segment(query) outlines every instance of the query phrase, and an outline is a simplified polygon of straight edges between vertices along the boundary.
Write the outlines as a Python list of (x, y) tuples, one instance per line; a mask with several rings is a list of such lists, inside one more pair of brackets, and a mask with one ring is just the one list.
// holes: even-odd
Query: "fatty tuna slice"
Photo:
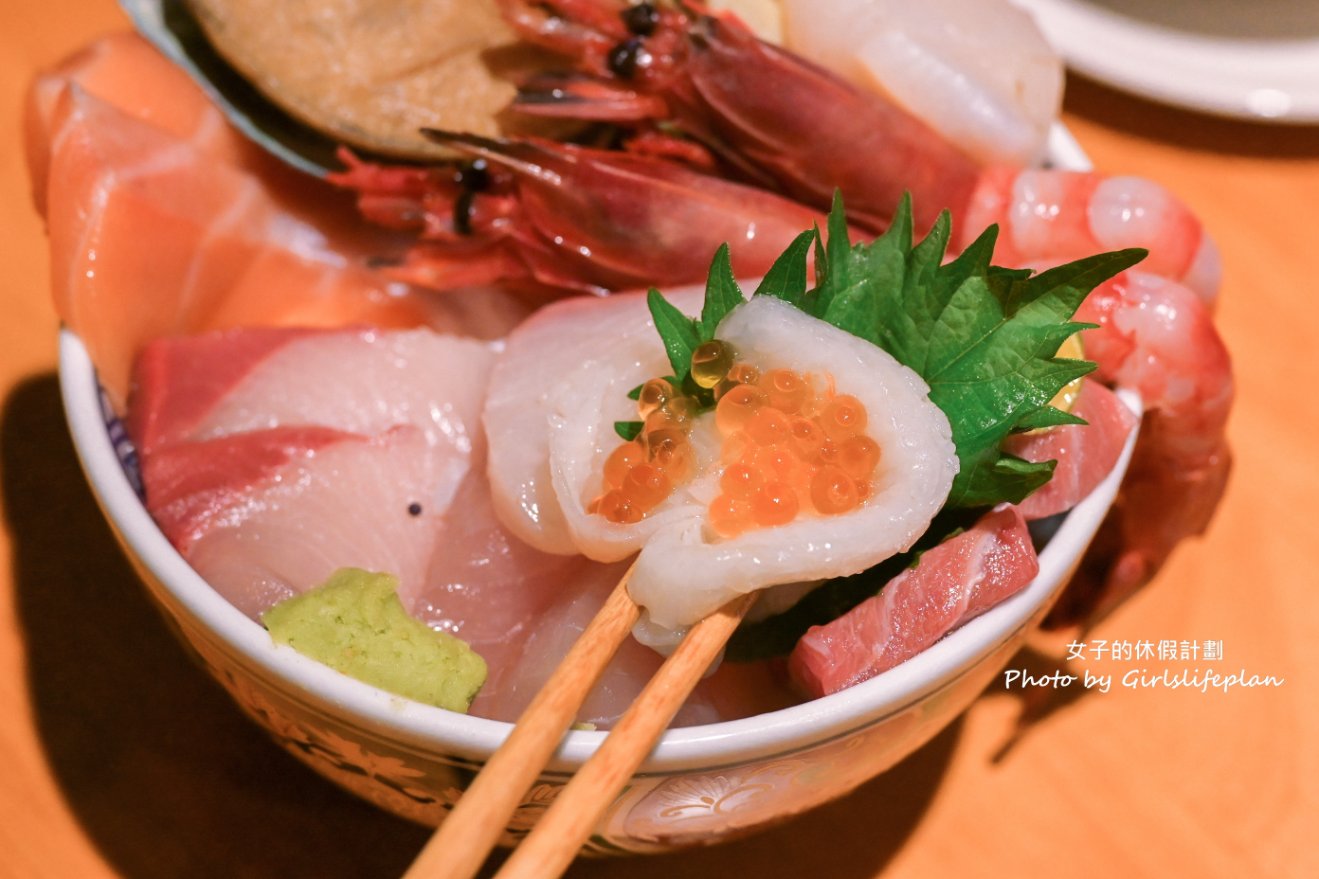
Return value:
[(813, 698), (834, 693), (880, 674), (929, 647), (952, 630), (1024, 588), (1038, 572), (1038, 560), (1020, 510), (1009, 506), (986, 513), (972, 528), (923, 553), (917, 566), (894, 577), (879, 593), (827, 625), (812, 627), (799, 641), (789, 658), (789, 674), (795, 686)]
[(1055, 460), (1057, 465), (1050, 481), (1027, 497), (1018, 507), (1028, 522), (1069, 510), (1087, 496), (1112, 471), (1137, 420), (1136, 416), (1112, 391), (1093, 380), (1084, 380), (1072, 412), (1088, 421), (1086, 425), (1063, 425), (1039, 432), (1010, 436), (1004, 445), (1005, 451), (1031, 462)]

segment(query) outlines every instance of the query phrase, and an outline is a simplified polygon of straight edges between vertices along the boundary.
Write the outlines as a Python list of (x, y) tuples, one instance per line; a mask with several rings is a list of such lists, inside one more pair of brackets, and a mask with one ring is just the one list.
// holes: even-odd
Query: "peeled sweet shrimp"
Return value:
[(1075, 317), (1100, 326), (1081, 335), (1086, 357), (1099, 363), (1096, 378), (1138, 391), (1148, 412), (1128, 473), (1111, 516), (1076, 582), (1050, 616), (1053, 626), (1099, 617), (1149, 580), (1183, 538), (1204, 533), (1226, 486), (1232, 460), (1224, 432), (1235, 391), (1230, 358), (1204, 303), (1187, 287), (1154, 274), (1128, 270), (1093, 290)]
[(1149, 256), (1141, 263), (1141, 270), (1171, 279), (1192, 290), (1206, 305), (1213, 306), (1221, 278), (1221, 263), (1218, 248), (1192, 211), (1162, 185), (1136, 176), (1109, 176), (1087, 171), (995, 167), (984, 170), (967, 208), (958, 216), (962, 247), (991, 224), (999, 224), (1000, 233), (995, 252), (996, 263), (1014, 266), (1030, 266), (1067, 261), (1100, 251), (1136, 247), (1149, 249)]

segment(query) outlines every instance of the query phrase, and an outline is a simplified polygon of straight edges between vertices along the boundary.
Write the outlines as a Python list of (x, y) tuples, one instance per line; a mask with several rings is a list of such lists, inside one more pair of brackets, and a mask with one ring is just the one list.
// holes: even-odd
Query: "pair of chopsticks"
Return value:
[[(640, 610), (628, 594), (629, 569), (519, 720), (502, 746), (495, 752), (405, 874), (404, 879), (472, 879), (500, 838), (509, 818), (552, 755), (608, 663), (639, 618)], [(630, 706), (593, 756), (580, 768), (498, 872), (495, 879), (540, 879), (558, 876), (568, 867), (611, 803), (648, 754), (692, 689), (700, 680), (757, 597), (748, 592), (695, 625)]]

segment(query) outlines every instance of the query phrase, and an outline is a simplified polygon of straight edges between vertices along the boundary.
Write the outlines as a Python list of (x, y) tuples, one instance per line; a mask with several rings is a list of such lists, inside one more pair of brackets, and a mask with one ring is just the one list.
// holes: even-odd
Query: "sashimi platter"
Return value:
[(158, 601), (202, 663), (282, 745), (332, 779), (402, 816), (440, 826), (504, 739), (616, 592), (635, 609), (620, 640), (497, 826), (504, 845), (523, 838), (682, 644), (716, 616), (733, 620), (669, 715), (589, 824), (588, 851), (657, 851), (744, 834), (843, 794), (912, 752), (976, 698), (1033, 628), (1088, 627), (1153, 578), (1178, 543), (1205, 530), (1228, 480), (1232, 366), (1212, 319), (1221, 274), (1215, 242), (1176, 195), (1133, 169), (1097, 172), (1058, 121), (1063, 69), (1028, 16), (1003, 0), (722, 0), (341, 0), (322, 2), (125, 2), (138, 31), (105, 37), (37, 77), (29, 91), (25, 131), (34, 192), (49, 229), (66, 405), (84, 464), (108, 516)]

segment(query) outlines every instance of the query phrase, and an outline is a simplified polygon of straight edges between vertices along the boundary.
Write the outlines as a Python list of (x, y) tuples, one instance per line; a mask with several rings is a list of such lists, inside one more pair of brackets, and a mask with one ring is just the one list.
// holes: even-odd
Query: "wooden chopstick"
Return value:
[(406, 872), (403, 879), (469, 879), (478, 872), (522, 798), (554, 752), (587, 696), (639, 617), (639, 609), (626, 590), (633, 568), (629, 568), (603, 605), (522, 715), (507, 739), (486, 764)]
[(620, 790), (644, 760), (683, 702), (710, 666), (757, 597), (755, 592), (734, 599), (714, 614), (697, 623), (632, 704), (598, 750), (573, 777), (497, 874), (495, 879), (545, 879), (558, 876), (568, 867)]

